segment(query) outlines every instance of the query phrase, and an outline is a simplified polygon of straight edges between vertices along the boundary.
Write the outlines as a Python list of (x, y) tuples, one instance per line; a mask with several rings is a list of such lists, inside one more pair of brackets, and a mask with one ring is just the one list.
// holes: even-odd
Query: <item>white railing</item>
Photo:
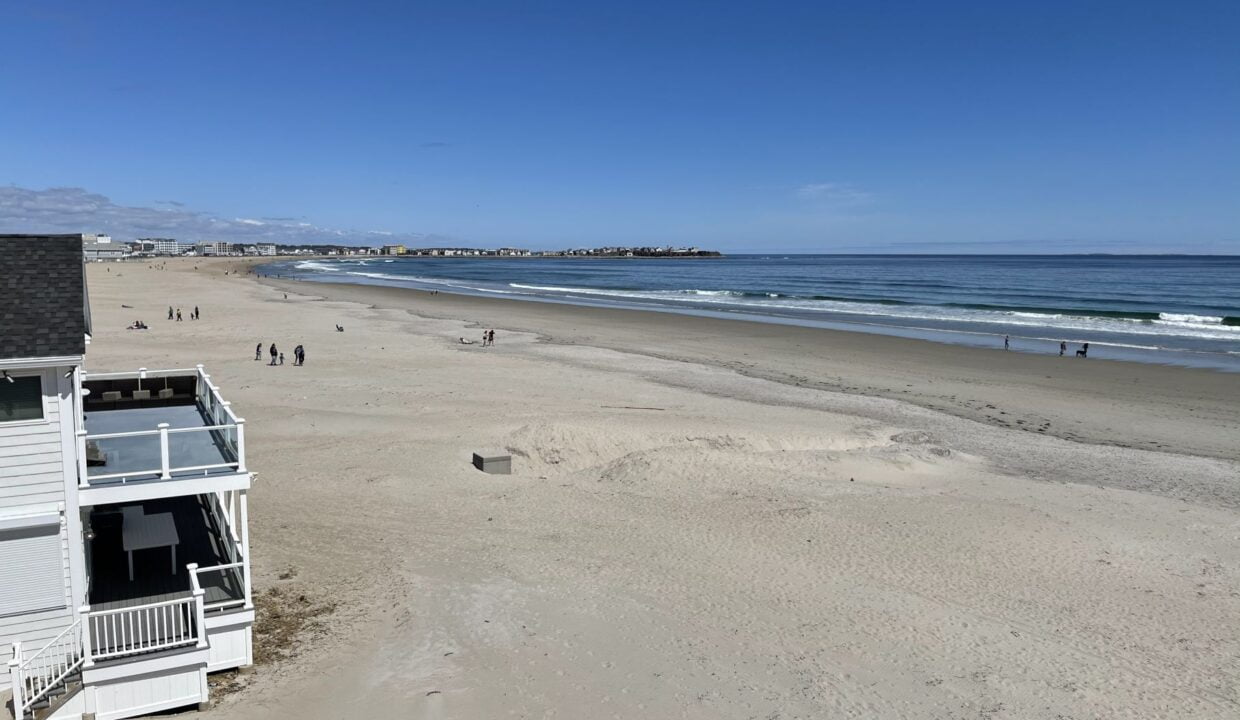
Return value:
[(84, 374), (84, 380), (140, 379), (183, 376), (197, 373), (201, 371), (203, 366), (199, 366), (191, 368), (152, 370), (141, 368), (137, 371), (128, 371), (104, 373), (89, 372)]
[[(134, 379), (140, 382), (146, 379), (164, 377), (181, 377), (192, 374), (196, 376), (196, 398), (200, 408), (212, 424), (205, 426), (172, 429), (168, 423), (159, 423), (154, 430), (113, 433), (88, 434), (84, 429), (78, 429), (80, 486), (86, 487), (93, 483), (118, 480), (123, 484), (131, 480), (149, 479), (153, 476), (161, 480), (169, 480), (173, 472), (191, 473), (230, 468), (245, 473), (244, 432), (245, 420), (236, 416), (202, 366), (198, 364), (197, 368), (150, 371), (143, 367), (136, 372), (90, 373), (85, 375), (83, 380)], [(86, 445), (88, 441), (144, 437), (159, 444), (160, 466), (156, 468), (134, 468), (112, 473), (90, 473), (87, 466)], [(231, 453), (235, 461), (201, 465), (175, 465), (170, 452), (169, 435), (200, 432), (217, 433), (224, 445)]]
[(166, 601), (109, 610), (91, 610), (88, 605), (80, 610), (86, 626), (82, 636), (86, 668), (96, 661), (189, 646), (206, 647), (203, 595), (202, 589), (196, 589), (189, 596)]
[(55, 638), (25, 659), (20, 641), (13, 642), (13, 658), (9, 663), (14, 718), (23, 719), (33, 706), (57, 688), (83, 664), (85, 658), (81, 638), (81, 621), (79, 620), (64, 630)]
[(218, 611), (236, 608), (245, 607), (247, 602), (245, 594), (245, 587), (247, 580), (244, 575), (244, 562), (238, 561), (225, 564), (200, 568), (195, 564), (188, 565), (192, 586), (196, 591), (201, 589), (201, 575), (217, 572), (222, 573), (233, 571), (240, 585), (241, 597), (233, 599), (228, 599), (211, 603), (204, 603), (204, 611)]
[[(230, 566), (234, 564), (240, 567), (240, 573), (245, 595), (242, 606), (248, 609), (253, 607), (252, 592), (249, 575), (249, 564), (245, 548), (246, 542), (238, 532), (238, 525), (244, 525), (248, 520), (244, 507), (244, 495), (240, 495), (235, 491), (229, 491), (225, 501), (226, 494), (220, 490), (207, 495), (209, 510), (217, 525), (223, 532), (223, 543)], [(236, 517), (236, 503), (240, 497), (242, 503), (241, 518)], [(247, 534), (249, 528), (242, 528)]]

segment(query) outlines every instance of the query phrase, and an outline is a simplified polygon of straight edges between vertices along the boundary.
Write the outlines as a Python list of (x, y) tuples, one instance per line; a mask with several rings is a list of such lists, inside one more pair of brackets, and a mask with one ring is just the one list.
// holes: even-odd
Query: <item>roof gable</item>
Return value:
[(85, 335), (89, 332), (89, 311), (87, 306), (81, 235), (0, 235), (0, 360), (85, 355)]

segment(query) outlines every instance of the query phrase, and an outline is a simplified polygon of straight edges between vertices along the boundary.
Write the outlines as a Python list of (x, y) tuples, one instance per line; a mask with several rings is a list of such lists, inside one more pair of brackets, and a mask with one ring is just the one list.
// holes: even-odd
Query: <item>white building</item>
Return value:
[(206, 242), (197, 244), (197, 250), (199, 255), (206, 256), (225, 256), (234, 254), (235, 250), (234, 246), (230, 243), (221, 241), (215, 242)]
[(256, 247), (258, 256), (275, 256), (277, 253), (276, 245), (272, 244), (258, 244)]
[(182, 370), (87, 373), (84, 365), (91, 324), (79, 236), (0, 236), (0, 286), (17, 290), (0, 331), (0, 594), (0, 647), (11, 648), (11, 660), (0, 664), (0, 702), (11, 703), (15, 717), (118, 719), (209, 702), (207, 673), (251, 664), (254, 613), (250, 577), (247, 495), (253, 481), (245, 462), (244, 426), (201, 366)]
[(87, 239), (91, 236), (84, 235), (81, 244), (81, 252), (84, 259), (90, 261), (117, 260), (124, 258), (131, 254), (128, 246), (122, 243), (112, 243), (109, 238), (105, 241)]
[(194, 248), (194, 244), (180, 242), (174, 239), (166, 238), (142, 238), (142, 242), (149, 242), (153, 244), (153, 252), (158, 255), (180, 255)]

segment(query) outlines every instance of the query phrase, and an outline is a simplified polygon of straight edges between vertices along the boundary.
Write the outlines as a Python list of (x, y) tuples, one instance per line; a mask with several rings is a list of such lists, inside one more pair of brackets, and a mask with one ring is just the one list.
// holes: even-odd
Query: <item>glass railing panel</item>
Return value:
[(237, 606), (243, 603), (245, 598), (244, 576), (241, 567), (228, 567), (220, 569), (198, 570), (198, 581), (204, 592), (204, 604), (209, 607), (215, 605)]
[(174, 430), (169, 432), (169, 467), (174, 471), (179, 468), (202, 468), (208, 466), (231, 464), (236, 462), (235, 437), (235, 428), (205, 429), (192, 429)]
[(87, 478), (122, 475), (123, 479), (159, 476), (162, 465), (160, 438), (157, 433), (118, 437), (86, 438)]

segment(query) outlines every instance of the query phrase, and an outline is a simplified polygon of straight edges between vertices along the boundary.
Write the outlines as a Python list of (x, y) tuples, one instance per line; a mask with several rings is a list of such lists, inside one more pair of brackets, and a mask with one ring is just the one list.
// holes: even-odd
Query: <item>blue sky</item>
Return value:
[(292, 3), (7, 3), (0, 6), (5, 48), (0, 61), (0, 231), (110, 229), (115, 235), (174, 234), (186, 239), (327, 238), (370, 244), (387, 239), (533, 248), (613, 244), (694, 244), (731, 251), (1240, 252), (1240, 2), (1129, 2), (949, 3), (906, 2), (704, 3)]

